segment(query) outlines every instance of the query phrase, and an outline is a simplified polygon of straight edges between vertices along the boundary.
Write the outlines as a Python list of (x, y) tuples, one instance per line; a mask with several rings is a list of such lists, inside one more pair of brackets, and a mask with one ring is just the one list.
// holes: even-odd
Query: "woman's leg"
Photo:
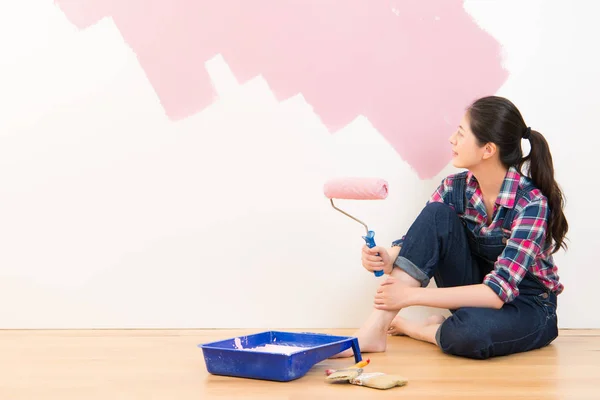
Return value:
[[(476, 262), (472, 258), (464, 226), (454, 211), (444, 203), (430, 203), (421, 212), (405, 235), (405, 239), (391, 275), (407, 286), (427, 286), (431, 277), (435, 275), (436, 282), (445, 286), (454, 286), (471, 284), (481, 280), (480, 272)], [(387, 337), (390, 326), (399, 310), (390, 311), (374, 310), (356, 334), (362, 352), (382, 352), (386, 350)], [(336, 357), (347, 357), (352, 355), (352, 350), (347, 350)]]
[(422, 287), (427, 287), (432, 276), (439, 287), (453, 287), (481, 283), (484, 278), (477, 262), (472, 256), (466, 229), (461, 220), (451, 207), (443, 203), (435, 202), (427, 205), (422, 211), (407, 232), (395, 264), (399, 268), (418, 281)]
[(441, 325), (436, 336), (436, 342), (444, 353), (476, 359), (483, 359), (523, 352), (544, 347), (554, 340), (558, 335), (555, 295), (550, 295), (551, 299), (544, 298), (539, 295), (519, 295), (515, 300), (504, 305), (501, 309), (479, 308), (460, 308)]
[[(362, 353), (382, 352), (386, 351), (388, 330), (392, 321), (396, 316), (399, 311), (389, 311), (374, 309), (358, 331), (354, 335), (358, 338), (360, 348)], [(419, 282), (400, 269), (394, 268), (391, 274), (394, 277), (405, 286), (420, 286)], [(353, 355), (352, 349), (348, 349), (331, 358), (348, 357)]]
[(496, 356), (502, 356), (527, 351), (544, 347), (553, 341), (558, 335), (555, 295), (550, 299), (544, 298), (539, 295), (520, 295), (513, 302), (506, 304), (499, 310), (487, 308), (462, 308), (456, 311), (447, 319), (441, 316), (433, 316), (424, 321), (410, 321), (397, 316), (392, 323), (391, 333), (398, 335), (406, 335), (416, 339), (437, 345), (447, 354), (477, 359), (485, 359)]

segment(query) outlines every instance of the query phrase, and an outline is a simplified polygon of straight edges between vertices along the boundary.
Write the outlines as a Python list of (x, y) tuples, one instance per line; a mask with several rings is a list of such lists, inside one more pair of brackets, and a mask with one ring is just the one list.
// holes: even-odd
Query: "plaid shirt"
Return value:
[[(549, 211), (546, 197), (537, 188), (530, 191), (516, 202), (517, 187), (523, 187), (526, 178), (520, 175), (516, 168), (511, 167), (508, 171), (500, 190), (494, 210), (494, 218), (491, 224), (487, 226), (487, 213), (480, 188), (475, 177), (469, 172), (466, 179), (466, 196), (468, 201), (465, 208), (465, 213), (462, 217), (470, 230), (484, 236), (502, 232), (505, 212), (499, 212), (498, 207), (511, 208), (516, 207), (516, 214), (512, 224), (511, 234), (502, 253), (494, 263), (494, 269), (484, 277), (483, 283), (488, 286), (505, 302), (509, 302), (519, 295), (518, 285), (529, 269), (547, 288), (557, 294), (562, 292), (563, 286), (559, 281), (557, 270), (551, 252), (553, 247), (544, 242)], [(443, 180), (428, 202), (443, 202), (448, 204), (453, 181), (453, 174)], [(401, 246), (402, 239), (393, 243)]]

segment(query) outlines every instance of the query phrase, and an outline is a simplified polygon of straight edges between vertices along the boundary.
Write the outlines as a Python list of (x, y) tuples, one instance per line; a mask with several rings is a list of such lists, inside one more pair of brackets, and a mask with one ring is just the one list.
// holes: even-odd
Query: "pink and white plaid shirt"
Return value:
[[(511, 233), (506, 243), (506, 247), (494, 264), (494, 268), (484, 279), (483, 283), (492, 288), (504, 302), (510, 302), (519, 294), (518, 285), (529, 269), (549, 290), (557, 294), (563, 291), (563, 286), (559, 281), (556, 265), (551, 254), (552, 246), (545, 241), (549, 211), (547, 199), (536, 187), (516, 202), (516, 196), (519, 185), (524, 186), (526, 178), (520, 175), (516, 168), (510, 167), (507, 173), (496, 201), (493, 222), (487, 225), (487, 212), (484, 204), (481, 190), (476, 179), (469, 171), (466, 180), (466, 192), (467, 202), (463, 218), (468, 228), (482, 236), (488, 235), (502, 230), (505, 212), (497, 212), (500, 207), (509, 208), (516, 208), (516, 214), (511, 227)], [(449, 192), (452, 188), (452, 174), (444, 180), (431, 197), (429, 202), (447, 202)]]

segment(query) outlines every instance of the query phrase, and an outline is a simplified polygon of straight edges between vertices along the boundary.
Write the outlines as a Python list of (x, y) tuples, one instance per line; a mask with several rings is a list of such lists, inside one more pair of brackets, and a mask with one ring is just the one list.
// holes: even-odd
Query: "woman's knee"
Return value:
[(444, 224), (448, 221), (459, 222), (458, 216), (453, 208), (447, 204), (440, 202), (430, 202), (424, 207), (417, 218), (422, 220), (426, 223)]
[(442, 202), (428, 202), (423, 209), (423, 213), (429, 214), (430, 213), (434, 214), (443, 213), (454, 213), (454, 209), (447, 204)]
[(415, 226), (419, 229), (427, 231), (433, 230), (437, 236), (445, 236), (453, 232), (464, 232), (464, 227), (459, 217), (453, 208), (447, 204), (439, 202), (429, 202), (422, 210), (415, 222)]
[(453, 317), (446, 319), (439, 329), (436, 338), (439, 346), (442, 351), (447, 354), (469, 358), (480, 359), (486, 359), (491, 357), (491, 351), (492, 343), (487, 339), (487, 335), (475, 326), (471, 326), (460, 321), (457, 323)]

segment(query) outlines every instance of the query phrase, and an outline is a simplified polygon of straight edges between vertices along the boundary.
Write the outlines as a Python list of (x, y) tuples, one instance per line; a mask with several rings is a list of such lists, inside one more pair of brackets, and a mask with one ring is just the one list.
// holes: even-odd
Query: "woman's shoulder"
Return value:
[(542, 206), (547, 208), (548, 201), (547, 197), (543, 194), (541, 190), (535, 185), (531, 178), (530, 178), (525, 175), (520, 175), (517, 194), (518, 200), (516, 205), (518, 209), (522, 209), (530, 205), (534, 204)]
[(448, 175), (442, 179), (442, 183), (448, 186), (452, 186), (454, 182), (459, 180), (463, 180), (467, 181), (470, 177), (469, 171), (461, 171), (463, 172), (458, 172), (451, 174)]

